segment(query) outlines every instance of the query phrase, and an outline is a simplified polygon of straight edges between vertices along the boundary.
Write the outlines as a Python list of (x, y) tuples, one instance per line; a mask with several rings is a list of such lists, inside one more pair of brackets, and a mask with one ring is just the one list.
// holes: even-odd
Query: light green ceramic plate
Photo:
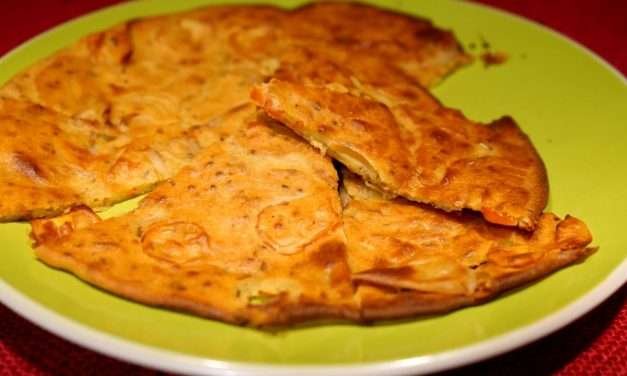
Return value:
[[(494, 10), (465, 2), (435, 1), (374, 1), (380, 5), (431, 18), (437, 25), (452, 29), (467, 47), (473, 42), (480, 50), (482, 39), (489, 42), (493, 50), (506, 52), (510, 57), (505, 65), (485, 69), (479, 62), (451, 76), (435, 93), (448, 105), (462, 109), (469, 118), (486, 121), (507, 114), (513, 115), (534, 142), (546, 162), (551, 182), (550, 210), (562, 215), (570, 213), (587, 221), (601, 250), (583, 263), (561, 271), (544, 280), (485, 305), (464, 309), (446, 315), (368, 326), (343, 324), (300, 327), (273, 334), (237, 327), (129, 302), (87, 285), (70, 275), (50, 269), (35, 260), (24, 224), (0, 224), (0, 290), (2, 302), (40, 326), (81, 345), (128, 361), (171, 371), (220, 374), (243, 373), (285, 374), (308, 373), (381, 375), (430, 372), (469, 363), (515, 348), (564, 326), (596, 305), (623, 284), (627, 276), (625, 216), (627, 209), (627, 85), (624, 78), (596, 56), (568, 40), (531, 22)], [(99, 11), (63, 25), (33, 39), (0, 60), (0, 83), (35, 61), (83, 35), (135, 17), (153, 15), (197, 6), (209, 1), (159, 1), (133, 2)], [(297, 6), (301, 1), (280, 1), (281, 6)]]

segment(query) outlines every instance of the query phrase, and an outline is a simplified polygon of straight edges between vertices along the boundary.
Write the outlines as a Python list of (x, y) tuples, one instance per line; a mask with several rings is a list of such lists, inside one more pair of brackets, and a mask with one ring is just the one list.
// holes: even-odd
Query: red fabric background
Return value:
[[(445, 373), (449, 375), (460, 373), (476, 375), (494, 374), (515, 375), (555, 374), (562, 375), (627, 375), (627, 286), (623, 286), (619, 291), (596, 309), (560, 331), (525, 347), (493, 359)], [(80, 375), (93, 374), (116, 375), (154, 375), (163, 373), (126, 364), (79, 347), (46, 332), (24, 320), (0, 304), (0, 376), (17, 375)], [(540, 0), (523, 1), (517, 0), (480, 0), (480, 2), (511, 11), (544, 24), (563, 33), (585, 45), (607, 60), (625, 75), (627, 71), (627, 0), (554, 0), (550, 1)], [(49, 0), (44, 3), (36, 0), (0, 0), (0, 56), (27, 39), (59, 23), (118, 1), (114, 0)]]

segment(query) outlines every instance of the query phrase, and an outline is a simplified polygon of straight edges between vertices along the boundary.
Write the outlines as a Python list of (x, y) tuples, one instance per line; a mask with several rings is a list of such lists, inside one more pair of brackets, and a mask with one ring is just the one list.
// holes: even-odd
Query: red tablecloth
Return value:
[[(471, 374), (540, 375), (553, 373), (563, 375), (627, 375), (627, 285), (620, 290), (599, 307), (567, 327), (539, 341), (505, 355), (448, 373), (462, 372)], [(119, 375), (147, 375), (160, 373), (120, 362), (81, 348), (46, 332), (24, 320), (0, 304), (0, 375), (77, 375), (96, 374)], [(627, 0), (551, 0), (522, 1), (518, 0), (481, 0), (481, 2), (493, 5), (533, 19), (560, 31), (590, 48), (606, 59), (625, 75), (627, 70)], [(113, 0), (50, 0), (43, 2), (32, 0), (2, 0), (0, 4), (0, 54), (3, 54), (25, 40), (63, 21), (119, 1)]]

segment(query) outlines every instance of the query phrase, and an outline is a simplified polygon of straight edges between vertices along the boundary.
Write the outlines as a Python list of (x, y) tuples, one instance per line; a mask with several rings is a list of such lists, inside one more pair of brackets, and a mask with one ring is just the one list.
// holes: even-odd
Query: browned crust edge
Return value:
[(400, 292), (391, 299), (382, 300), (380, 305), (369, 305), (362, 304), (362, 321), (367, 321), (404, 318), (418, 315), (444, 313), (460, 308), (484, 303), (497, 297), (504, 292), (544, 277), (562, 268), (583, 260), (596, 251), (596, 247), (588, 247), (561, 251), (558, 255), (542, 262), (532, 269), (526, 270), (495, 280), (491, 287), (480, 291), (470, 296), (451, 296), (421, 293), (412, 291)]
[(504, 116), (487, 125), (497, 129), (512, 127), (519, 134), (522, 140), (526, 141), (526, 145), (531, 153), (535, 163), (536, 169), (531, 169), (534, 173), (531, 177), (536, 183), (535, 185), (538, 189), (533, 196), (530, 202), (528, 217), (517, 221), (516, 227), (522, 228), (526, 230), (534, 230), (541, 215), (548, 202), (550, 188), (546, 166), (535, 146), (530, 138), (520, 127), (514, 119), (509, 116)]
[(334, 319), (360, 321), (359, 311), (353, 307), (345, 305), (317, 304), (310, 302), (302, 303), (289, 303), (281, 301), (262, 307), (249, 307), (248, 311), (227, 312), (219, 307), (207, 304), (198, 303), (171, 293), (159, 297), (155, 294), (147, 294), (145, 285), (128, 281), (114, 281), (104, 273), (95, 270), (91, 270), (83, 264), (76, 262), (70, 257), (57, 252), (47, 250), (44, 245), (35, 249), (36, 255), (39, 260), (49, 266), (69, 273), (99, 289), (132, 301), (156, 307), (170, 309), (183, 313), (191, 313), (204, 317), (238, 325), (262, 328), (279, 328), (313, 320)]
[[(295, 304), (271, 305), (266, 308), (250, 308), (254, 315), (248, 315), (226, 312), (215, 306), (197, 303), (184, 298), (178, 297), (174, 294), (166, 295), (161, 298), (147, 294), (144, 286), (128, 282), (120, 283), (113, 281), (103, 273), (95, 271), (88, 271), (86, 267), (74, 261), (70, 258), (54, 252), (48, 252), (45, 246), (36, 249), (37, 257), (43, 262), (55, 268), (67, 271), (95, 286), (119, 296), (152, 306), (167, 308), (183, 312), (190, 312), (206, 318), (215, 319), (234, 324), (263, 328), (279, 328), (312, 320), (336, 319), (353, 321), (364, 324), (368, 324), (375, 320), (409, 318), (421, 315), (444, 313), (463, 307), (481, 304), (493, 299), (504, 292), (544, 277), (561, 268), (583, 260), (598, 249), (593, 247), (572, 249), (560, 252), (557, 256), (544, 261), (535, 268), (516, 273), (496, 280), (490, 288), (484, 289), (471, 296), (449, 296), (438, 294), (430, 294), (411, 291), (399, 291), (391, 298), (383, 299), (376, 304), (362, 303), (360, 308), (341, 306), (310, 304)], [(265, 318), (255, 319), (257, 315)]]

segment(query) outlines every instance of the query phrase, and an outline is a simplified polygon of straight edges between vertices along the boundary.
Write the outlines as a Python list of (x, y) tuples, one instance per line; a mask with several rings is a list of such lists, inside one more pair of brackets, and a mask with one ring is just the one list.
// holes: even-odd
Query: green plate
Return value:
[[(35, 323), (63, 337), (87, 347), (132, 362), (173, 371), (218, 374), (242, 373), (301, 374), (320, 372), (331, 374), (393, 374), (430, 372), (472, 362), (512, 349), (554, 331), (594, 307), (624, 283), (627, 275), (625, 216), (627, 212), (627, 150), (627, 85), (624, 78), (595, 55), (563, 37), (540, 26), (508, 14), (471, 3), (437, 0), (429, 1), (376, 1), (372, 3), (431, 18), (439, 26), (453, 29), (465, 46), (476, 45), (474, 52), (481, 52), (483, 40), (488, 41), (492, 50), (506, 52), (510, 59), (503, 65), (486, 68), (479, 61), (453, 75), (434, 92), (447, 105), (461, 109), (472, 119), (487, 121), (510, 113), (535, 143), (548, 168), (551, 185), (550, 210), (562, 215), (572, 214), (585, 220), (592, 230), (599, 251), (583, 263), (568, 268), (530, 286), (483, 305), (433, 317), (367, 326), (344, 324), (299, 327), (275, 333), (243, 328), (137, 304), (114, 296), (86, 284), (71, 275), (45, 267), (33, 257), (25, 224), (0, 224), (0, 298), (2, 302)], [(210, 1), (134, 1), (102, 10), (54, 28), (28, 42), (0, 60), (0, 83), (5, 81), (34, 62), (86, 34), (132, 18), (192, 8)], [(277, 1), (281, 5), (294, 7), (302, 1)], [(127, 202), (112, 211), (129, 209)]]

